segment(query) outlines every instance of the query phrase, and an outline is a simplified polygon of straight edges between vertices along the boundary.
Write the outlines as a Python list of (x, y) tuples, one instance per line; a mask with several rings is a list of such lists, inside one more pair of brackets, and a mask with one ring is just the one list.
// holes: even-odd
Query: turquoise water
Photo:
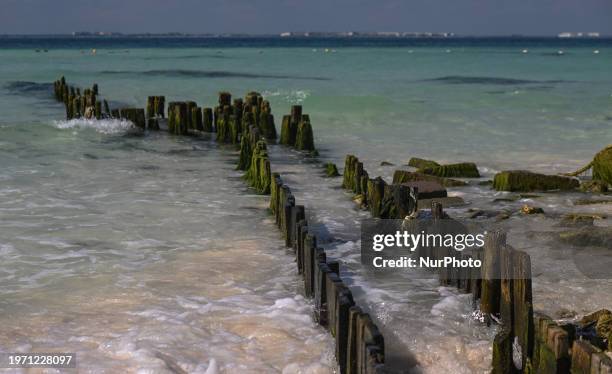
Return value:
[[(295, 47), (260, 41), (253, 47), (217, 42), (211, 46), (139, 44), (80, 40), (77, 48), (51, 42), (47, 53), (9, 44), (0, 49), (0, 246), (0, 317), (13, 328), (0, 331), (0, 351), (76, 350), (83, 372), (169, 371), (174, 363), (189, 372), (243, 372), (324, 373), (333, 371), (333, 343), (326, 333), (311, 322), (309, 302), (301, 298), (292, 258), (286, 254), (266, 210), (266, 198), (250, 195), (235, 170), (235, 150), (217, 145), (209, 139), (176, 139), (162, 134), (143, 137), (130, 136), (128, 122), (64, 122), (64, 108), (51, 99), (51, 82), (64, 74), (71, 85), (86, 87), (97, 81), (102, 95), (115, 105), (143, 105), (148, 95), (166, 95), (166, 101), (191, 99), (204, 106), (213, 106), (221, 89), (239, 96), (256, 89), (270, 101), (278, 124), (292, 104), (302, 104), (311, 117), (321, 158), (341, 164), (347, 152), (361, 157), (371, 175), (390, 176), (395, 167), (380, 167), (381, 160), (401, 165), (413, 156), (434, 158), (439, 161), (475, 161), (486, 178), (502, 168), (524, 168), (547, 172), (571, 171), (588, 162), (599, 149), (612, 142), (612, 44), (545, 41), (417, 43), (384, 47), (324, 40)], [(366, 217), (338, 187), (340, 180), (321, 178), (319, 166), (280, 146), (272, 146), (272, 168), (282, 173), (321, 232), (330, 255), (343, 261), (343, 272), (357, 299), (371, 312), (389, 342), (387, 355), (394, 372), (488, 372), (492, 331), (476, 324), (470, 317), (470, 300), (430, 281), (373, 280), (359, 265), (358, 219)], [(611, 215), (610, 206), (575, 207), (572, 202), (583, 194), (560, 194), (493, 203), (495, 198), (507, 196), (477, 185), (449, 191), (470, 204), (448, 212), (459, 217), (469, 216), (469, 208), (516, 211), (525, 203), (543, 206), (549, 217), (513, 217), (502, 224), (514, 246), (531, 253), (534, 263), (536, 309), (553, 314), (564, 308), (581, 314), (612, 305), (611, 282), (585, 279), (560, 252), (569, 249), (549, 238), (561, 214), (577, 211)]]

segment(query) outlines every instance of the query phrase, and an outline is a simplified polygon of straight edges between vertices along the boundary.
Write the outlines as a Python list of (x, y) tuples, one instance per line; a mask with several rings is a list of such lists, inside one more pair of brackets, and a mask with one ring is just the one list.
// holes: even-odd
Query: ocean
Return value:
[[(389, 177), (413, 156), (444, 162), (469, 161), (476, 162), (485, 181), (503, 169), (526, 169), (547, 173), (570, 172), (588, 163), (596, 152), (612, 142), (612, 39), (481, 38), (421, 39), (150, 38), (0, 37), (0, 320), (0, 351), (75, 351), (81, 372), (177, 372), (176, 366), (193, 373), (327, 373), (335, 370), (333, 339), (311, 320), (312, 303), (302, 297), (295, 266), (266, 211), (267, 199), (247, 189), (235, 167), (236, 150), (207, 138), (175, 138), (162, 133), (134, 137), (127, 122), (66, 120), (64, 108), (53, 99), (53, 81), (64, 75), (69, 83), (83, 88), (98, 82), (101, 94), (114, 106), (144, 106), (148, 95), (166, 95), (166, 102), (191, 99), (203, 106), (215, 106), (218, 91), (230, 91), (238, 98), (255, 89), (270, 101), (278, 130), (282, 116), (299, 103), (310, 116), (320, 160), (343, 166), (346, 153), (360, 157), (371, 176)], [(340, 187), (340, 179), (323, 178), (320, 164), (275, 144), (270, 150), (273, 171), (280, 172), (298, 199), (305, 206), (330, 258), (340, 259), (342, 276), (385, 334), (388, 363), (393, 372), (489, 372), (494, 331), (473, 320), (471, 299), (430, 279), (373, 278), (359, 262), (359, 220), (367, 217)], [(507, 231), (510, 244), (532, 255), (535, 309), (553, 315), (582, 314), (612, 306), (612, 281), (590, 279), (579, 271), (567, 255), (575, 249), (555, 239), (559, 217), (570, 212), (612, 215), (612, 205), (574, 205), (584, 194), (574, 192), (512, 198), (481, 184), (449, 189), (450, 195), (462, 197), (469, 205), (447, 210), (453, 216), (466, 218), (475, 210), (517, 212), (523, 204), (541, 205), (548, 215), (528, 217), (514, 215), (499, 224)], [(595, 224), (611, 226), (604, 218)]]

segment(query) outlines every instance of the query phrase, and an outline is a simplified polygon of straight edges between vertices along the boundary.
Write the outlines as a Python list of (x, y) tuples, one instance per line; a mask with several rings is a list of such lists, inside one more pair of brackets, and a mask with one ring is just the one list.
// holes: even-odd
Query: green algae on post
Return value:
[(260, 194), (270, 194), (271, 174), (270, 163), (268, 157), (266, 143), (263, 141), (258, 141), (253, 152), (251, 160), (251, 164), (244, 177), (251, 187), (252, 187)]
[(325, 164), (325, 175), (328, 177), (336, 177), (340, 175), (338, 171), (337, 166), (333, 163), (329, 162)]
[(296, 140), (295, 145), (296, 149), (304, 151), (314, 151), (315, 149), (312, 126), (309, 121), (304, 120), (299, 123), (296, 136)]

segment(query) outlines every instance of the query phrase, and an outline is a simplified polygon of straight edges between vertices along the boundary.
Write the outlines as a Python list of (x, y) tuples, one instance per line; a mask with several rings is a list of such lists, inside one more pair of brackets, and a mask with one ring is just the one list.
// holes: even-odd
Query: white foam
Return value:
[(73, 119), (71, 120), (53, 121), (53, 126), (59, 129), (93, 129), (98, 132), (104, 134), (112, 134), (123, 133), (135, 127), (131, 121), (116, 119), (104, 119), (100, 120), (92, 119)]

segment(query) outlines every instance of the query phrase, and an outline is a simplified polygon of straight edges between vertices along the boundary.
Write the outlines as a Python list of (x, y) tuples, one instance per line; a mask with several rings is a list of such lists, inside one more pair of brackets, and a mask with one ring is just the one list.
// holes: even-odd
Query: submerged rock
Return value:
[(513, 171), (504, 171), (495, 175), (493, 185), (496, 190), (501, 191), (521, 192), (542, 191), (560, 190), (564, 191), (578, 189), (579, 183), (577, 179), (561, 176), (540, 174), (522, 170), (515, 170)]
[(383, 160), (380, 164), (380, 166), (394, 166), (394, 164), (390, 162), (384, 161)]
[(329, 162), (325, 164), (325, 175), (328, 177), (336, 177), (340, 175), (338, 171), (337, 166), (333, 163)]

